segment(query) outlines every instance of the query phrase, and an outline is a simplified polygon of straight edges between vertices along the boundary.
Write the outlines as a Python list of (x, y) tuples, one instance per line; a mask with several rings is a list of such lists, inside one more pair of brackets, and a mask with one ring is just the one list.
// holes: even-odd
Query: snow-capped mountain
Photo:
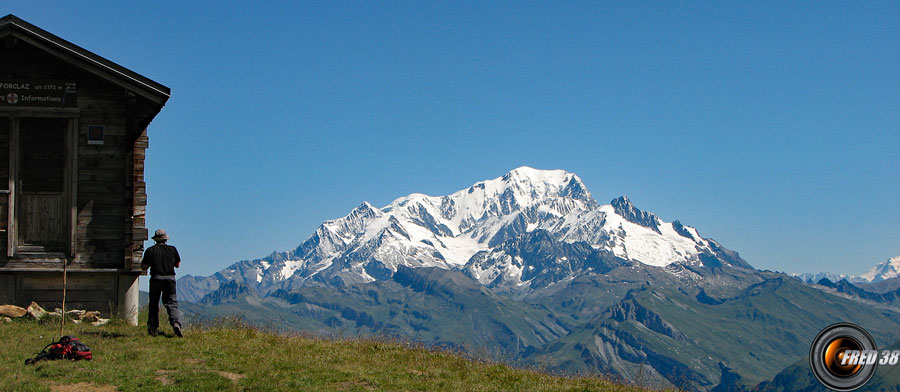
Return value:
[(860, 278), (864, 279), (868, 282), (877, 282), (900, 276), (900, 255), (889, 259), (875, 266), (866, 273), (860, 276)]
[[(288, 289), (312, 284), (343, 285), (389, 279), (399, 266), (459, 269), (486, 285), (502, 274), (509, 283), (525, 284), (530, 274), (522, 269), (521, 257), (509, 248), (510, 242), (525, 234), (542, 231), (554, 241), (588, 247), (603, 254), (606, 260), (618, 259), (658, 266), (678, 263), (696, 266), (717, 267), (724, 265), (751, 268), (743, 259), (712, 240), (701, 237), (697, 230), (676, 221), (668, 223), (649, 212), (638, 209), (623, 195), (605, 206), (597, 203), (577, 175), (561, 170), (538, 170), (523, 166), (495, 179), (480, 182), (447, 196), (411, 195), (397, 199), (385, 207), (377, 208), (366, 202), (355, 208), (346, 217), (325, 222), (296, 249), (252, 261), (241, 261), (207, 278), (187, 276), (178, 283), (186, 300), (197, 300), (224, 281), (237, 280), (264, 295), (280, 288)], [(587, 254), (590, 249), (578, 249), (579, 254)]]
[(877, 264), (867, 272), (861, 275), (854, 275), (838, 274), (827, 272), (792, 274), (791, 275), (807, 283), (817, 284), (824, 278), (836, 283), (845, 280), (855, 285), (863, 285), (859, 287), (870, 287), (872, 283), (879, 283), (879, 285), (889, 288), (897, 286), (888, 282), (880, 283), (886, 280), (900, 277), (900, 256), (896, 256)]
[(818, 283), (821, 279), (826, 278), (832, 282), (838, 282), (841, 280), (846, 280), (851, 283), (858, 284), (876, 283), (900, 276), (900, 256), (896, 256), (878, 264), (871, 268), (867, 273), (859, 275), (851, 275), (830, 273), (826, 272), (793, 274), (792, 275), (808, 283)]
[(856, 276), (826, 272), (821, 272), (817, 273), (799, 273), (801, 274), (793, 273), (789, 275), (796, 277), (802, 281), (808, 283), (816, 284), (823, 279), (827, 279), (832, 282), (837, 282), (841, 280), (846, 280), (852, 283), (863, 283), (867, 281)]

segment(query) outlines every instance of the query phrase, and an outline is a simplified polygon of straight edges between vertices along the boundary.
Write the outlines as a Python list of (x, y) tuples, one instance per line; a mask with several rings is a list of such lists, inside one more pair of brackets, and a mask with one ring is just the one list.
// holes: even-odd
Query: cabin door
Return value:
[(69, 224), (66, 212), (66, 174), (67, 140), (69, 120), (62, 118), (19, 118), (19, 159), (16, 212), (18, 224), (18, 250), (26, 252), (64, 252), (67, 248), (67, 236)]

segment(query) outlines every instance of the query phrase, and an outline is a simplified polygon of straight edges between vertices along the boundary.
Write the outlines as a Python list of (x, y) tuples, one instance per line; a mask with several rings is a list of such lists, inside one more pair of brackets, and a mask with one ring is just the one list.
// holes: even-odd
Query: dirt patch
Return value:
[(242, 374), (234, 373), (223, 371), (216, 371), (216, 373), (223, 377), (228, 379), (235, 383), (239, 382), (242, 379), (246, 377), (246, 375)]
[(410, 374), (418, 376), (425, 376), (429, 374), (425, 372), (420, 370), (415, 369), (411, 369), (407, 372)]
[(358, 387), (362, 387), (364, 389), (368, 391), (375, 390), (375, 386), (369, 382), (364, 380), (358, 380), (354, 381), (347, 381), (334, 384), (338, 390), (343, 390), (354, 389)]
[(167, 370), (157, 370), (156, 373), (157, 377), (156, 378), (161, 384), (165, 386), (174, 385), (175, 381), (170, 375), (175, 371)]
[(184, 362), (189, 365), (197, 365), (202, 364), (206, 361), (199, 359), (189, 358), (185, 358), (187, 359), (184, 359)]
[(117, 392), (118, 390), (115, 386), (109, 385), (98, 385), (91, 383), (83, 382), (85, 383), (67, 384), (62, 384), (50, 383), (49, 387), (52, 392)]

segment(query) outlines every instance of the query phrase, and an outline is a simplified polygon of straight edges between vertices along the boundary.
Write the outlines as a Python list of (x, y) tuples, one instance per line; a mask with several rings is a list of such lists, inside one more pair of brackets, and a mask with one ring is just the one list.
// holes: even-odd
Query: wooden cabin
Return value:
[(64, 262), (67, 267), (67, 309), (99, 310), (106, 315), (117, 314), (133, 324), (137, 324), (138, 278), (141, 274), (140, 261), (148, 231), (145, 227), (146, 187), (143, 176), (145, 151), (148, 146), (147, 127), (169, 98), (170, 89), (9, 14), (0, 21), (0, 187), (0, 303), (27, 306), (32, 300), (49, 309), (61, 305)]

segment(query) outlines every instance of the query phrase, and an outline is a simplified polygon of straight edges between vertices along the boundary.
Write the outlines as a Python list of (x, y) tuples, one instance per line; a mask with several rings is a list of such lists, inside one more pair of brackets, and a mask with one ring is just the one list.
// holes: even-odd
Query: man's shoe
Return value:
[(156, 328), (148, 328), (148, 334), (151, 336), (157, 336), (158, 334), (158, 332)]
[(178, 323), (176, 323), (172, 325), (173, 329), (174, 332), (177, 337), (182, 338), (183, 336), (182, 330), (181, 329), (181, 325)]

